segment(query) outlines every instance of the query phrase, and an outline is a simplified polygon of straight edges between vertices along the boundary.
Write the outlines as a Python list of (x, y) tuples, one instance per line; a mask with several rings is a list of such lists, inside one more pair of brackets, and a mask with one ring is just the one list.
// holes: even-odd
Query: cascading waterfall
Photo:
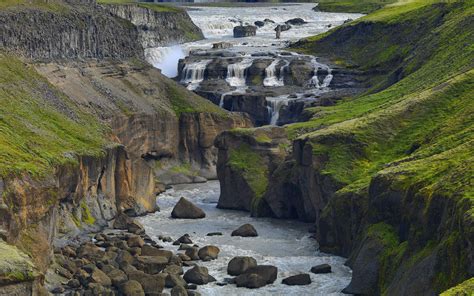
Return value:
[[(314, 66), (314, 73), (312, 77), (308, 82), (307, 85), (308, 87), (317, 88), (324, 88), (329, 87), (330, 83), (331, 82), (333, 77), (332, 72), (332, 71), (328, 66), (321, 64), (316, 61), (316, 58), (313, 58), (311, 62)], [(321, 84), (318, 77), (318, 70), (321, 69), (326, 69), (327, 73), (328, 73)]]
[[(281, 59), (275, 59), (265, 70), (265, 78), (263, 82), (263, 85), (269, 87), (282, 86), (285, 85), (281, 82), (284, 82), (276, 76), (276, 66), (280, 63)], [(282, 73), (280, 73), (280, 76), (282, 76)]]
[(250, 67), (253, 63), (253, 59), (247, 58), (245, 58), (240, 62), (232, 64), (229, 64), (227, 68), (227, 75), (226, 80), (229, 84), (230, 86), (237, 87), (245, 87), (246, 85), (246, 72), (245, 74), (246, 69)]
[(268, 97), (266, 98), (267, 104), (267, 108), (269, 112), (270, 120), (270, 125), (276, 125), (278, 121), (279, 117), (279, 113), (281, 109), (283, 106), (287, 106), (289, 101), (291, 100), (288, 95), (281, 95), (283, 96), (273, 97)]
[(183, 77), (181, 81), (183, 83), (188, 84), (187, 87), (190, 90), (194, 90), (198, 88), (200, 84), (204, 79), (204, 73), (208, 64), (213, 60), (207, 59), (206, 60), (202, 60), (191, 64), (186, 64), (184, 68), (183, 69)]

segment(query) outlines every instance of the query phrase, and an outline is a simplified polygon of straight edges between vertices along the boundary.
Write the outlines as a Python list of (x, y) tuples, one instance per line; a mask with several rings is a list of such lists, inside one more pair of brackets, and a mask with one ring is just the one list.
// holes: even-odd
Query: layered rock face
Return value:
[(201, 31), (192, 21), (188, 14), (183, 10), (171, 7), (159, 7), (154, 10), (154, 4), (149, 4), (145, 6), (130, 4), (131, 5), (102, 5), (101, 7), (114, 15), (127, 20), (136, 26), (138, 31), (140, 40), (143, 48), (149, 48), (198, 40), (204, 38)]
[(59, 4), (58, 11), (47, 10), (39, 8), (28, 8), (8, 9), (0, 11), (0, 46), (29, 58), (38, 59), (101, 58), (107, 57), (120, 58), (143, 56), (143, 50), (140, 43), (136, 42), (138, 35), (137, 29), (133, 25), (125, 23), (121, 20), (90, 4), (79, 4), (73, 5)]

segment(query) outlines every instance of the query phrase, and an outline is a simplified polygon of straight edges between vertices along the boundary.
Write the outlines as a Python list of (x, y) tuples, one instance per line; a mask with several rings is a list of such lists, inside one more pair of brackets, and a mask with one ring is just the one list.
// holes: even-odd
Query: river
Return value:
[[(147, 233), (154, 239), (158, 240), (158, 235), (171, 236), (174, 240), (187, 232), (193, 241), (201, 247), (207, 245), (217, 245), (221, 251), (217, 260), (198, 263), (209, 268), (209, 273), (216, 278), (217, 282), (199, 286), (198, 291), (203, 295), (285, 295), (289, 294), (306, 295), (344, 295), (339, 292), (351, 281), (351, 270), (343, 264), (346, 259), (318, 252), (317, 243), (308, 231), (311, 225), (297, 221), (250, 217), (248, 213), (244, 212), (218, 209), (216, 207), (220, 191), (218, 181), (211, 181), (206, 183), (177, 185), (158, 196), (157, 202), (162, 211), (139, 218), (140, 222), (144, 225)], [(234, 256), (253, 256), (259, 264), (270, 264), (278, 267), (278, 278), (273, 284), (254, 290), (243, 288), (238, 288), (234, 285), (218, 286), (217, 283), (229, 277), (226, 272), (227, 264)], [(171, 210), (181, 196), (185, 197), (205, 211), (207, 218), (196, 220), (174, 219), (170, 217)], [(306, 286), (288, 286), (281, 284), (281, 279), (300, 273), (309, 273), (313, 282)], [(259, 233), (258, 237), (243, 238), (239, 237), (231, 237), (230, 233), (239, 226), (246, 223), (251, 223)], [(326, 263), (331, 264), (333, 272), (329, 274), (313, 274), (309, 272), (311, 266)], [(178, 247), (171, 244), (159, 242), (167, 249), (177, 251)], [(223, 236), (205, 236), (210, 232), (222, 232)]]

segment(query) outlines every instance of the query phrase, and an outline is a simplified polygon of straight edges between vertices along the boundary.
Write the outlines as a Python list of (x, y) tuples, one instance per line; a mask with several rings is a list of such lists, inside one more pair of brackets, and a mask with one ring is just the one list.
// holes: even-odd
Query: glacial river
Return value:
[[(175, 239), (188, 232), (193, 242), (201, 247), (207, 245), (217, 245), (221, 251), (217, 260), (197, 263), (208, 268), (210, 274), (216, 278), (216, 282), (201, 286), (196, 290), (203, 295), (334, 295), (344, 295), (339, 292), (350, 282), (351, 272), (349, 268), (343, 265), (345, 259), (318, 252), (317, 243), (308, 232), (311, 224), (294, 221), (265, 218), (252, 218), (245, 212), (217, 209), (216, 207), (219, 195), (219, 184), (216, 180), (201, 184), (195, 184), (177, 185), (158, 196), (157, 202), (162, 211), (139, 218), (144, 225), (147, 233), (154, 239), (158, 240), (159, 235), (170, 236)], [(226, 278), (231, 278), (226, 272), (227, 264), (234, 256), (253, 256), (259, 264), (270, 264), (278, 267), (278, 278), (273, 284), (257, 289), (238, 288), (234, 285), (218, 286), (217, 282), (222, 282)], [(181, 196), (186, 197), (206, 212), (206, 218), (197, 220), (174, 219), (170, 218), (171, 210)], [(312, 284), (305, 286), (287, 286), (280, 283), (283, 278), (303, 272), (311, 274)], [(237, 237), (231, 237), (230, 233), (239, 226), (246, 223), (252, 223), (260, 236), (247, 238)], [(331, 264), (333, 272), (329, 274), (313, 274), (309, 272), (311, 266), (326, 263)], [(159, 241), (165, 248), (176, 251), (178, 247)], [(210, 232), (222, 232), (223, 236), (205, 236)]]

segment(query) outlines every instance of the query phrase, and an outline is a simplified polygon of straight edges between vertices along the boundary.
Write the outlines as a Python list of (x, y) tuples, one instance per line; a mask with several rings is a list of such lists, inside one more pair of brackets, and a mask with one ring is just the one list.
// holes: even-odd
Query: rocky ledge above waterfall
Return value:
[(229, 50), (201, 50), (191, 52), (189, 56), (179, 61), (177, 81), (223, 108), (231, 111), (248, 113), (257, 126), (269, 124), (279, 125), (306, 120), (304, 108), (332, 104), (339, 98), (359, 92), (364, 78), (363, 74), (354, 70), (350, 70), (337, 66), (320, 63), (316, 57), (281, 51), (258, 52), (251, 54), (246, 54)]

